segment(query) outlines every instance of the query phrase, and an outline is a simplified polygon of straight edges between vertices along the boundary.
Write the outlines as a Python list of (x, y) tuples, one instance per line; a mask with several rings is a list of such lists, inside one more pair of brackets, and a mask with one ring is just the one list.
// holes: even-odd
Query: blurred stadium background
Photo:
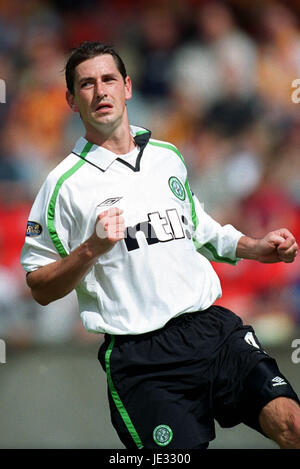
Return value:
[[(0, 448), (123, 448), (110, 423), (107, 401), (105, 376), (97, 362), (97, 351), (103, 336), (89, 334), (81, 327), (75, 294), (42, 308), (31, 298), (20, 263), (20, 255), (28, 214), (36, 193), (49, 171), (69, 153), (83, 129), (78, 116), (71, 113), (65, 101), (64, 65), (68, 50), (84, 40), (100, 40), (113, 44), (123, 57), (134, 84), (134, 95), (128, 106), (131, 123), (150, 128), (155, 138), (171, 141), (180, 148), (188, 164), (192, 189), (204, 203), (205, 209), (221, 223), (231, 223), (245, 233), (257, 237), (272, 229), (287, 227), (300, 240), (300, 107), (292, 99), (292, 82), (300, 76), (300, 3), (289, 1), (234, 0), (226, 2), (191, 0), (134, 1), (126, 0), (56, 0), (0, 0), (0, 77), (6, 84), (6, 102), (0, 104), (0, 338), (6, 341), (6, 364), (0, 364)], [(295, 263), (266, 265), (245, 261), (236, 266), (213, 264), (222, 281), (223, 297), (219, 302), (240, 314), (244, 321), (252, 324), (266, 349), (276, 358), (296, 390), (300, 393), (300, 364), (292, 361), (292, 341), (300, 337), (300, 274), (299, 255)], [(274, 448), (273, 443), (241, 425), (233, 430), (217, 430), (217, 438), (211, 448)]]

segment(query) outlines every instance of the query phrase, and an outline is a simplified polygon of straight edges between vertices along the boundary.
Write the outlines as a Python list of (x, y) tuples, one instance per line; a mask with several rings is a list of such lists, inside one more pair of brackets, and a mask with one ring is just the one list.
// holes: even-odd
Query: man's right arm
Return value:
[(124, 238), (125, 229), (124, 220), (121, 215), (122, 211), (117, 208), (112, 208), (98, 215), (93, 235), (73, 251), (66, 257), (52, 263), (46, 265), (34, 271), (30, 272), (27, 276), (27, 283), (31, 290), (33, 298), (41, 305), (46, 305), (56, 300), (65, 296), (75, 288), (100, 256), (112, 249), (116, 243)]

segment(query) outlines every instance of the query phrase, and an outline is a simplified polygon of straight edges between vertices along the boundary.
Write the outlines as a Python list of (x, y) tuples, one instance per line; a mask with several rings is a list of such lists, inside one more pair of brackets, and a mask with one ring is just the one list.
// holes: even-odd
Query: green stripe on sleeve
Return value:
[(223, 257), (218, 255), (216, 248), (210, 243), (207, 243), (202, 246), (203, 247), (209, 250), (212, 254), (215, 260), (221, 262), (225, 262), (233, 265), (237, 264), (235, 263), (237, 262), (227, 257)]
[[(59, 254), (62, 258), (68, 255), (62, 243), (56, 230), (55, 223), (55, 213), (56, 203), (59, 191), (64, 182), (71, 176), (80, 168), (85, 164), (85, 160), (80, 160), (71, 168), (59, 178), (57, 182), (49, 203), (47, 214), (47, 221), (49, 234), (52, 241)], [(92, 143), (88, 142), (81, 153), (81, 157), (85, 158), (93, 145)]]
[(139, 449), (143, 447), (143, 445), (139, 436), (126, 410), (121, 400), (112, 380), (110, 362), (110, 358), (115, 341), (115, 337), (111, 335), (111, 341), (107, 350), (105, 354), (105, 361), (106, 371), (109, 389), (112, 397), (117, 408), (126, 427), (133, 439), (136, 445)]
[(196, 230), (199, 223), (199, 222), (195, 208), (195, 204), (194, 201), (189, 185), (188, 178), (186, 178), (185, 185), (186, 191), (191, 205), (192, 219), (194, 230)]

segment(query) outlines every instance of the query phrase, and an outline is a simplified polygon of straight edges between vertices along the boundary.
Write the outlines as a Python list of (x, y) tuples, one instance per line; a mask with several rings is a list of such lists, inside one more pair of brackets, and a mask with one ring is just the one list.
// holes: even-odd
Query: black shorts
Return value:
[(100, 347), (98, 358), (107, 375), (109, 400), (112, 422), (122, 442), (127, 449), (147, 448), (166, 449), (194, 449), (207, 447), (207, 443), (215, 438), (215, 418), (222, 427), (231, 427), (242, 422), (261, 432), (258, 421), (259, 413), (266, 403), (278, 396), (285, 396), (298, 400), (297, 396), (286, 379), (279, 371), (275, 361), (262, 348), (251, 326), (244, 325), (239, 317), (227, 309), (219, 306), (213, 306), (204, 311), (184, 314), (171, 320), (160, 330), (139, 335), (114, 336), (106, 335), (104, 343)]

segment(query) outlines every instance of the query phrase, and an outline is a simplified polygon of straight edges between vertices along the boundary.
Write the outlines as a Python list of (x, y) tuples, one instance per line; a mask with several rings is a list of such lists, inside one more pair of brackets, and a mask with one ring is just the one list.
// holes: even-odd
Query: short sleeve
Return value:
[(69, 220), (65, 208), (65, 203), (57, 187), (57, 180), (50, 174), (42, 186), (34, 202), (29, 215), (26, 232), (25, 240), (21, 254), (21, 263), (25, 271), (30, 272), (68, 255), (70, 251), (68, 238), (69, 228)]

